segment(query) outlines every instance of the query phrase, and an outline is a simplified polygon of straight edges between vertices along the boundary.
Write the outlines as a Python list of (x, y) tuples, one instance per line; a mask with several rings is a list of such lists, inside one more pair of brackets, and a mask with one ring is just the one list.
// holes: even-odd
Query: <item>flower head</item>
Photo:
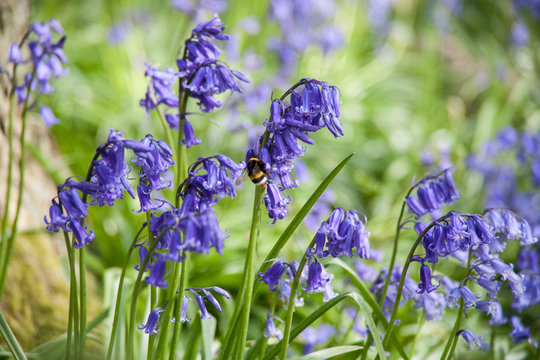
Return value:
[(144, 333), (148, 334), (152, 336), (160, 331), (157, 328), (159, 320), (160, 314), (160, 313), (164, 311), (164, 309), (159, 307), (156, 309), (151, 311), (148, 317), (146, 324), (142, 323), (141, 324), (138, 328), (140, 330), (144, 330)]

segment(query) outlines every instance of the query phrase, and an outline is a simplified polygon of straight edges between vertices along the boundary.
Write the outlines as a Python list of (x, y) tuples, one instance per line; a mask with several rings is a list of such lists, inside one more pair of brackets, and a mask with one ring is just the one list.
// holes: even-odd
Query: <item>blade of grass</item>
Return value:
[[(310, 314), (310, 315), (300, 322), (291, 332), (289, 343), (293, 340), (305, 329), (329, 310), (351, 295), (350, 293), (345, 293), (340, 295), (339, 295), (330, 300)], [(277, 356), (281, 348), (282, 341), (280, 341), (271, 348), (263, 359), (264, 360), (268, 360), (272, 359)]]
[(386, 359), (385, 351), (381, 339), (381, 334), (373, 319), (371, 312), (367, 304), (362, 297), (352, 292), (351, 296), (355, 301), (358, 305), (368, 324), (370, 332), (372, 333), (378, 355), (379, 355), (379, 359), (384, 360)]
[(5, 340), (13, 356), (17, 360), (26, 359), (25, 353), (24, 353), (12, 331), (0, 310), (0, 332)]
[[(364, 300), (370, 307), (375, 314), (377, 318), (383, 325), (385, 329), (389, 326), (388, 321), (384, 315), (379, 305), (373, 296), (364, 284), (358, 277), (355, 271), (349, 266), (340, 259), (332, 259), (327, 263), (341, 267), (347, 274), (349, 278), (358, 291), (359, 291), (360, 295)], [(408, 360), (408, 357), (404, 350), (403, 346), (401, 344), (394, 334), (392, 334), (390, 340), (392, 344), (399, 353), (402, 358)]]
[(328, 348), (308, 354), (304, 356), (300, 357), (293, 358), (293, 360), (322, 360), (327, 359), (334, 356), (346, 354), (359, 351), (364, 348), (361, 346), (344, 345), (346, 346), (339, 346)]

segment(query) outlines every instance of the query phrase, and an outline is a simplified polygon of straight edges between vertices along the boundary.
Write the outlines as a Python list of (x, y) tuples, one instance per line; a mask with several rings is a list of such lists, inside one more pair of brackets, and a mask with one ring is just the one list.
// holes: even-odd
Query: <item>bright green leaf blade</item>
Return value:
[[(303, 320), (292, 330), (289, 343), (294, 339), (304, 330), (325, 313), (333, 307), (335, 306), (346, 298), (352, 295), (349, 293), (346, 293), (339, 295), (330, 300), (310, 314), (310, 315)], [(280, 352), (282, 340), (271, 348), (264, 358), (266, 360), (273, 359)]]
[[(321, 183), (292, 220), (282, 234), (263, 262), (257, 273), (264, 272), (272, 265), (267, 261), (274, 258), (275, 258), (294, 232), (302, 222), (305, 217), (332, 181), (354, 155), (356, 153), (352, 153), (338, 164)], [(230, 321), (230, 327), (225, 340), (220, 359), (228, 359), (233, 346), (235, 342), (236, 327), (238, 326), (238, 318), (241, 312), (241, 307), (238, 306)], [(259, 280), (255, 282), (253, 289), (253, 294), (255, 294), (260, 284)], [(240, 298), (236, 301), (242, 301)]]
[(379, 359), (384, 360), (386, 359), (385, 351), (381, 341), (381, 334), (378, 327), (376, 326), (367, 303), (363, 299), (363, 298), (356, 295), (355, 293), (350, 296), (356, 301), (360, 308), (367, 322), (375, 343), (375, 346), (379, 356)]
[[(328, 264), (336, 265), (342, 268), (346, 272), (350, 279), (353, 284), (359, 292), (364, 301), (369, 305), (377, 317), (379, 321), (383, 324), (384, 328), (387, 328), (389, 324), (380, 307), (373, 296), (369, 291), (364, 284), (358, 277), (355, 271), (349, 266), (341, 260), (336, 258), (329, 261)], [(390, 340), (392, 345), (399, 353), (402, 358), (408, 360), (408, 357), (403, 348), (403, 347), (397, 338), (394, 332), (393, 332)]]
[(304, 356), (300, 357), (292, 358), (295, 360), (323, 360), (328, 358), (334, 356), (345, 354), (358, 351), (364, 348), (360, 346), (336, 346), (338, 347), (333, 347), (314, 352)]
[(5, 340), (9, 348), (15, 359), (19, 360), (22, 359), (26, 359), (24, 352), (20, 346), (12, 331), (4, 317), (0, 311), (0, 332)]
[(192, 360), (196, 359), (199, 351), (200, 337), (202, 331), (201, 328), (201, 323), (202, 321), (199, 316), (195, 316), (191, 327), (189, 333), (186, 343), (186, 347), (182, 359), (187, 360)]

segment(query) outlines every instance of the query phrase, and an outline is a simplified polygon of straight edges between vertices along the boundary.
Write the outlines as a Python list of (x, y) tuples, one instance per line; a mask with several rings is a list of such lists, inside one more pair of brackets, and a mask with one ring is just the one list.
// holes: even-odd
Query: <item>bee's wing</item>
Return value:
[(236, 187), (243, 187), (243, 185), (245, 181), (246, 175), (247, 177), (246, 173), (245, 168), (237, 179), (235, 183)]

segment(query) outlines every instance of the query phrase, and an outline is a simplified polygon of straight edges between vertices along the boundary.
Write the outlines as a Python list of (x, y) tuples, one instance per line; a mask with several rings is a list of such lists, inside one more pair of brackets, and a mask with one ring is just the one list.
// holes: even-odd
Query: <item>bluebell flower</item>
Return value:
[(488, 351), (489, 349), (489, 345), (482, 340), (482, 336), (476, 334), (471, 331), (462, 329), (464, 330), (459, 330), (456, 334), (458, 337), (460, 334), (467, 343), (468, 350), (471, 350), (473, 348), (479, 349), (484, 351)]
[(501, 286), (501, 282), (499, 281), (494, 280), (490, 280), (484, 277), (479, 277), (475, 282), (482, 287), (488, 291), (488, 295), (493, 298), (497, 295), (499, 291)]
[(446, 305), (446, 300), (444, 294), (437, 292), (426, 292), (418, 294), (414, 298), (414, 307), (423, 309), (426, 315), (426, 319), (429, 321), (436, 321), (441, 319), (444, 313)]
[(287, 214), (287, 204), (290, 204), (291, 198), (289, 197), (285, 199), (277, 186), (274, 182), (270, 182), (266, 184), (267, 186), (267, 195), (264, 199), (265, 206), (268, 212), (268, 216), (273, 220), (272, 225), (275, 224), (278, 219), (283, 219)]
[(265, 273), (260, 272), (257, 276), (257, 280), (262, 281), (267, 284), (271, 291), (275, 291), (288, 265), (287, 263), (280, 261), (276, 261)]
[(146, 324), (142, 323), (141, 324), (138, 328), (140, 330), (144, 330), (144, 333), (148, 334), (152, 336), (160, 331), (157, 328), (160, 316), (160, 313), (164, 311), (165, 310), (159, 307), (156, 309), (151, 311), (148, 317)]
[(436, 286), (431, 283), (431, 271), (428, 265), (422, 264), (420, 270), (420, 278), (421, 282), (418, 284), (418, 288), (417, 293), (421, 294), (425, 292), (429, 293), (437, 289), (439, 285)]
[(325, 287), (326, 283), (330, 282), (334, 275), (329, 274), (320, 263), (315, 260), (310, 263), (308, 269), (308, 277), (307, 282), (303, 285), (303, 289), (307, 291), (311, 294), (318, 292)]
[(9, 55), (8, 56), (8, 61), (15, 64), (23, 63), (23, 59), (18, 44), (11, 44), (8, 51)]
[(60, 123), (60, 122), (56, 117), (50, 108), (46, 106), (41, 106), (40, 109), (40, 114), (42, 119), (47, 127)]
[(490, 325), (500, 325), (506, 323), (508, 319), (503, 316), (501, 304), (497, 301), (493, 299), (487, 300), (480, 300), (475, 303), (475, 307), (479, 310), (487, 313), (490, 317)]
[(273, 315), (267, 312), (267, 316), (265, 322), (265, 330), (263, 334), (266, 338), (274, 337), (278, 340), (280, 340), (283, 338), (283, 334), (281, 330), (280, 330), (275, 326), (274, 319), (276, 319), (280, 321), (282, 321), (280, 318)]
[(216, 286), (206, 288), (191, 288), (185, 289), (195, 295), (196, 301), (200, 311), (201, 315), (201, 319), (208, 319), (212, 317), (206, 308), (205, 299), (209, 301), (217, 310), (221, 312), (221, 307), (219, 303), (212, 293), (209, 289), (229, 299), (230, 295), (223, 289)]
[(150, 275), (145, 278), (146, 284), (162, 288), (166, 288), (168, 286), (168, 282), (164, 279), (166, 267), (166, 261), (162, 256), (157, 256), (157, 260), (151, 264), (150, 271)]
[(516, 47), (525, 47), (529, 45), (529, 31), (526, 25), (521, 20), (517, 20), (513, 25), (511, 33), (511, 40), (512, 44)]
[[(181, 143), (187, 147), (185, 148), (189, 148), (192, 146), (197, 145), (201, 143), (201, 139), (196, 137), (191, 123), (190, 123), (188, 119), (187, 118), (184, 122), (183, 127), (184, 138), (185, 139), (181, 140)], [(178, 128), (178, 120), (176, 117), (176, 128)]]
[(447, 306), (450, 308), (457, 306), (457, 302), (460, 297), (464, 300), (464, 304), (465, 308), (471, 307), (481, 298), (475, 294), (465, 285), (462, 285), (458, 287), (451, 290), (449, 294), (446, 298)]
[(53, 198), (51, 207), (49, 209), (49, 215), (50, 219), (49, 221), (45, 215), (44, 220), (46, 224), (46, 231), (57, 232), (61, 230), (68, 232), (69, 231), (66, 227), (67, 221), (68, 221), (68, 217), (62, 213), (62, 211), (58, 203)]
[(228, 235), (221, 230), (218, 221), (212, 208), (208, 208), (207, 210), (196, 214), (189, 214), (188, 217), (181, 220), (178, 226), (184, 233), (184, 241), (182, 242), (181, 249), (185, 251), (208, 254), (210, 249), (214, 247), (220, 256), (223, 252), (224, 244), (224, 240)]
[(528, 340), (534, 348), (538, 348), (536, 340), (532, 336), (530, 332), (529, 328), (524, 327), (519, 317), (517, 316), (512, 316), (510, 320), (512, 330), (509, 336), (513, 338), (514, 343), (518, 344), (524, 341), (524, 340)]
[(458, 192), (452, 177), (450, 169), (448, 169), (437, 175), (427, 176), (412, 185), (417, 188), (416, 193), (416, 197), (412, 196), (407, 196), (405, 200), (410, 211), (420, 217), (425, 214), (437, 211), (444, 205), (448, 205), (459, 199), (459, 192)]
[[(366, 231), (364, 221), (358, 216), (359, 212), (352, 210), (347, 211), (337, 208), (332, 213), (327, 221), (322, 223), (316, 235), (315, 249), (311, 252), (320, 258), (328, 256), (336, 257), (340, 257), (344, 255), (353, 256), (353, 254), (365, 259), (369, 258), (370, 253), (369, 240), (370, 233)], [(352, 249), (357, 249), (354, 253)]]
[[(188, 177), (180, 186), (177, 193), (184, 200), (180, 210), (182, 216), (201, 210), (201, 205), (203, 210), (207, 207), (215, 205), (219, 198), (228, 197), (232, 198), (236, 196), (235, 185), (236, 180), (240, 175), (243, 169), (243, 164), (238, 164), (222, 154), (218, 154), (213, 156), (200, 158), (192, 164), (188, 170)], [(200, 174), (203, 169), (207, 174)]]

